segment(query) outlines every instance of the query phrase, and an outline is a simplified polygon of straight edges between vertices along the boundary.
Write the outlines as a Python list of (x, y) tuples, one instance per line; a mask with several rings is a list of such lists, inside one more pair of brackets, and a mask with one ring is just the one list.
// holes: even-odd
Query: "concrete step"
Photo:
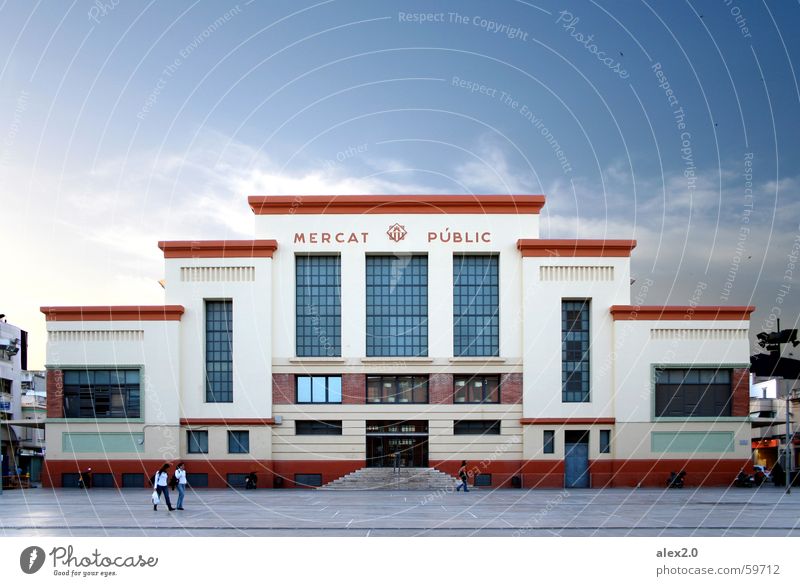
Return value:
[(451, 490), (459, 483), (456, 478), (432, 468), (403, 468), (396, 470), (389, 468), (363, 468), (333, 481), (320, 488), (322, 489), (341, 490)]

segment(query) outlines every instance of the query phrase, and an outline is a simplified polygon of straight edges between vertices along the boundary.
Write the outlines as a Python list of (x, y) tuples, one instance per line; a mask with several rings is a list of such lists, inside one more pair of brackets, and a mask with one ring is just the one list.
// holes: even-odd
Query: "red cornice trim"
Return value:
[(523, 257), (631, 257), (631, 251), (637, 246), (636, 240), (612, 240), (590, 239), (519, 239), (517, 245)]
[(232, 418), (228, 419), (222, 418), (184, 418), (180, 420), (180, 425), (187, 426), (248, 426), (275, 425), (275, 418)]
[(330, 214), (538, 214), (545, 203), (545, 197), (541, 195), (315, 195), (274, 196), (253, 195), (247, 198), (253, 212), (257, 215)]
[(749, 320), (749, 316), (756, 308), (751, 306), (645, 306), (615, 305), (609, 309), (615, 321), (622, 320), (673, 320), (677, 321), (686, 320)]
[(602, 425), (614, 425), (616, 422), (615, 418), (522, 418), (519, 422), (523, 425)]
[(158, 246), (164, 253), (164, 258), (271, 258), (278, 247), (277, 240), (210, 240), (208, 241), (159, 241)]
[(165, 306), (79, 306), (41, 307), (40, 311), (45, 315), (47, 321), (170, 321), (179, 321), (184, 311), (184, 307), (180, 305), (167, 305)]

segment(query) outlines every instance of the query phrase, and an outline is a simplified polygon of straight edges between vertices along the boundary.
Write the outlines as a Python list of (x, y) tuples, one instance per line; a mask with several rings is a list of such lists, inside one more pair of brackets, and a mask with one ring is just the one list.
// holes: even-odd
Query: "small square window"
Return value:
[(190, 430), (187, 431), (188, 453), (197, 453), (208, 454), (208, 431), (194, 431)]
[(235, 454), (244, 454), (249, 453), (249, 431), (228, 431), (228, 453)]

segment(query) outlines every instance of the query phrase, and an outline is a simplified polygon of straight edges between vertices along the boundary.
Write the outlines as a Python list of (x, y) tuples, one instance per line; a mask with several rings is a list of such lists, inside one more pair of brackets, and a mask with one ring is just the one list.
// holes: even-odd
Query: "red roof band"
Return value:
[(48, 322), (65, 321), (73, 322), (78, 321), (179, 321), (185, 309), (182, 305), (166, 305), (164, 306), (62, 306), (58, 307), (46, 306), (39, 308)]
[(254, 195), (247, 198), (252, 210), (256, 215), (331, 214), (538, 214), (545, 203), (545, 197), (541, 195), (310, 195), (272, 196)]

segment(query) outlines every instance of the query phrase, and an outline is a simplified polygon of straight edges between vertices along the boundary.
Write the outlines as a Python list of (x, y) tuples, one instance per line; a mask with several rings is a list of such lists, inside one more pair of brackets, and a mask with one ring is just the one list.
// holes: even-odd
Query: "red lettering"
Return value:
[(338, 233), (336, 233), (335, 238), (336, 242), (339, 243), (343, 243), (345, 242), (344, 233), (340, 232)]
[(351, 233), (347, 241), (349, 243), (358, 243), (358, 237), (356, 233)]
[(313, 244), (316, 244), (317, 242), (317, 233), (310, 233), (309, 236), (309, 242)]
[(367, 239), (368, 233), (364, 232), (365, 233), (361, 233), (362, 237), (362, 242), (365, 243), (367, 242)]
[(486, 243), (490, 243), (491, 241), (491, 235), (489, 232), (485, 232), (481, 234), (481, 238), (482, 242)]
[(305, 234), (303, 233), (295, 233), (294, 239), (294, 243), (305, 243)]
[(330, 233), (322, 233), (321, 238), (322, 243), (330, 243), (331, 236)]
[(428, 232), (427, 237), (427, 241), (430, 242), (431, 242), (437, 238), (437, 233), (435, 232)]

